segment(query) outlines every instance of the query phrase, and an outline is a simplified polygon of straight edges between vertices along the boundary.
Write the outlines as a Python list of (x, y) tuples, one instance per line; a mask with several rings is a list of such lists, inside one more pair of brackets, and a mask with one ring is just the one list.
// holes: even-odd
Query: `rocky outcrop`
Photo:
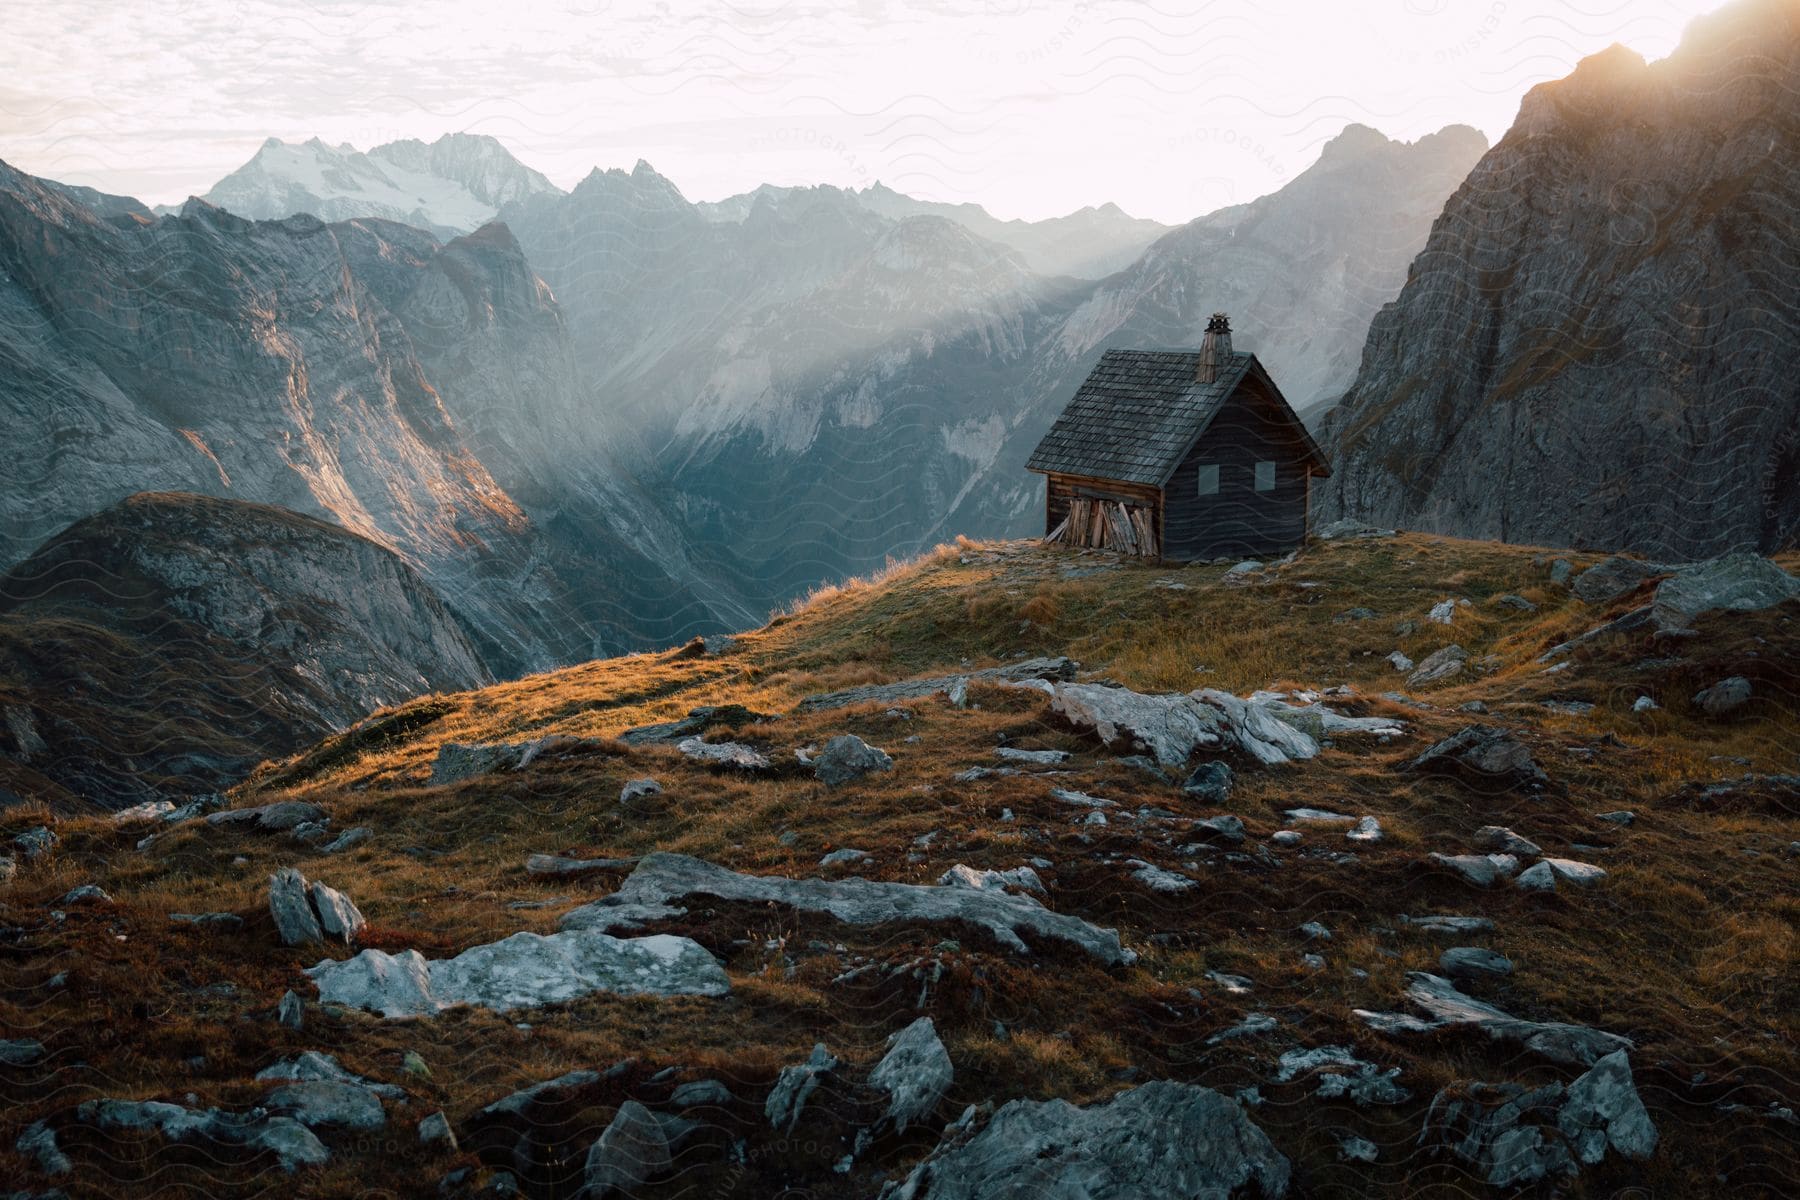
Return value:
[(333, 941), (347, 945), (353, 943), (366, 922), (362, 914), (346, 895), (321, 882), (309, 882), (296, 868), (285, 868), (270, 877), (269, 892), (269, 907), (283, 943), (289, 945)]
[(1325, 428), (1335, 472), (1314, 499), (1322, 520), (1341, 514), (1411, 528), (1524, 543), (1618, 547), (1678, 561), (1740, 549), (1774, 550), (1800, 534), (1800, 394), (1791, 383), (1800, 371), (1800, 298), (1789, 284), (1796, 265), (1792, 231), (1800, 199), (1800, 17), (1786, 0), (1740, 0), (1692, 24), (1675, 54), (1651, 64), (1619, 45), (1582, 61), (1571, 75), (1528, 92), (1513, 126), (1450, 199), (1398, 297), (1375, 317), (1355, 382)]
[(972, 682), (995, 683), (1014, 683), (1035, 680), (1069, 681), (1074, 679), (1078, 664), (1065, 657), (1032, 658), (998, 667), (981, 669), (959, 674), (936, 676), (884, 684), (868, 685), (804, 697), (796, 707), (801, 712), (822, 711), (866, 703), (890, 704), (936, 696), (966, 695), (967, 686)]
[(1424, 1019), (1406, 1014), (1355, 1010), (1356, 1014), (1373, 1028), (1389, 1034), (1419, 1033), (1450, 1026), (1469, 1026), (1483, 1031), (1496, 1040), (1515, 1041), (1551, 1060), (1589, 1065), (1618, 1050), (1629, 1049), (1633, 1043), (1624, 1037), (1583, 1026), (1560, 1022), (1541, 1022), (1515, 1017), (1496, 1007), (1463, 994), (1450, 979), (1424, 972), (1413, 972), (1406, 996), (1427, 1014)]
[(944, 885), (918, 885), (851, 879), (826, 881), (740, 874), (686, 855), (661, 852), (646, 855), (616, 893), (563, 915), (564, 930), (634, 929), (647, 922), (683, 915), (686, 911), (671, 902), (691, 896), (785, 906), (825, 914), (851, 925), (961, 922), (980, 927), (1013, 953), (1029, 953), (1022, 934), (1066, 943), (1109, 965), (1135, 962), (1135, 954), (1121, 946), (1117, 933), (1076, 918), (1052, 912), (1032, 897), (990, 888)]
[(1133, 1197), (1139, 1200), (1188, 1200), (1197, 1196), (1278, 1198), (1286, 1195), (1291, 1166), (1247, 1116), (1238, 1103), (1202, 1086), (1156, 1081), (1083, 1109), (1062, 1101), (1009, 1101), (975, 1133), (966, 1126), (900, 1183), (883, 1190), (882, 1200), (972, 1200), (1001, 1195)]
[(291, 1172), (302, 1166), (318, 1166), (329, 1160), (329, 1151), (305, 1125), (289, 1116), (271, 1115), (261, 1110), (236, 1113), (213, 1108), (198, 1110), (166, 1102), (104, 1099), (82, 1102), (77, 1111), (77, 1119), (103, 1132), (154, 1132), (171, 1141), (197, 1141), (222, 1146), (270, 1152), (283, 1169)]
[(0, 577), (0, 660), (24, 681), (28, 706), (14, 707), (32, 737), (20, 741), (23, 763), (77, 795), (110, 806), (219, 790), (253, 764), (351, 724), (373, 710), (429, 691), (473, 689), (492, 679), (463, 625), (417, 571), (388, 548), (339, 526), (271, 506), (185, 494), (141, 494), (68, 527)]
[(719, 996), (729, 991), (729, 980), (715, 959), (691, 939), (666, 935), (621, 940), (593, 930), (573, 929), (547, 937), (523, 931), (500, 941), (471, 948), (452, 958), (429, 961), (412, 949), (398, 954), (369, 949), (346, 961), (325, 960), (306, 971), (318, 987), (321, 1001), (370, 1010), (387, 1017), (431, 1016), (460, 1004), (503, 1011), (569, 1000), (598, 991), (626, 994)]

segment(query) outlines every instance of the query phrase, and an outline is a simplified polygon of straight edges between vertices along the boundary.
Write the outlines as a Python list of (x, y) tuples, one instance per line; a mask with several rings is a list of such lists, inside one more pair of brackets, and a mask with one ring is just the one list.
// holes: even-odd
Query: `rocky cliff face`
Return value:
[(1745, 0), (1694, 24), (1676, 54), (1650, 65), (1620, 46), (1584, 61), (1571, 76), (1529, 92), (1513, 127), (1451, 199), (1401, 293), (1371, 326), (1357, 379), (1328, 426), (1336, 474), (1319, 497), (1325, 515), (1354, 514), (1380, 523), (1519, 542), (1632, 548), (1670, 560), (1694, 559), (1741, 547), (1769, 549), (1792, 543), (1800, 526), (1800, 295), (1794, 286), (1800, 199), (1800, 15), (1791, 3)]
[(108, 806), (219, 788), (259, 760), (303, 745), (374, 710), (431, 691), (467, 690), (493, 680), (464, 629), (417, 572), (389, 549), (340, 527), (277, 507), (178, 493), (138, 494), (59, 533), (0, 578), (0, 685), (12, 740), (6, 747), (7, 786), (21, 794), (44, 793), (43, 779), (76, 796)]
[[(443, 245), (420, 229), (370, 220), (328, 226), (310, 217), (254, 223), (194, 201), (177, 217), (104, 212), (63, 190), (0, 166), (0, 408), (6, 418), (0, 444), (19, 469), (0, 492), (0, 562), (14, 562), (45, 535), (138, 490), (184, 490), (270, 502), (320, 515), (395, 549), (417, 565), (474, 632), (487, 664), (506, 675), (742, 621), (741, 611), (722, 621), (687, 581), (655, 504), (592, 450), (593, 436), (568, 436), (581, 408), (557, 307), (503, 230)], [(605, 513), (569, 519), (568, 489), (537, 485), (523, 460), (554, 444), (573, 466), (599, 474), (585, 489)], [(505, 483), (482, 461), (492, 451)]]

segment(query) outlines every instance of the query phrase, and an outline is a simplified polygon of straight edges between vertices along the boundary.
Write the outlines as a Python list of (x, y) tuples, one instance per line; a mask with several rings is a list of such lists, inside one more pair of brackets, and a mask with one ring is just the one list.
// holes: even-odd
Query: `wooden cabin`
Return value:
[(1046, 476), (1046, 540), (1181, 561), (1280, 554), (1301, 545), (1307, 535), (1311, 479), (1330, 475), (1324, 455), (1254, 355), (1232, 350), (1228, 317), (1215, 313), (1198, 350), (1107, 350), (1032, 455), (1026, 468)]

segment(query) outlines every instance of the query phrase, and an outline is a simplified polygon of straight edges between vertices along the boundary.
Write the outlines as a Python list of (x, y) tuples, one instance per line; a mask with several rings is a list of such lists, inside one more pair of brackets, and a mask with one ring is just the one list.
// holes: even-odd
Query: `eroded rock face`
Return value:
[(573, 999), (599, 990), (628, 994), (719, 996), (729, 991), (729, 980), (715, 959), (691, 939), (666, 935), (621, 940), (593, 930), (573, 929), (546, 937), (525, 931), (447, 959), (427, 960), (415, 950), (394, 954), (369, 949), (346, 961), (326, 960), (305, 971), (318, 985), (321, 1000), (377, 1012), (387, 1017), (431, 1016), (460, 1004), (504, 1011)]
[(1016, 954), (1029, 952), (1021, 933), (1069, 943), (1108, 965), (1135, 962), (1135, 954), (1121, 946), (1116, 931), (1099, 928), (1081, 919), (1052, 912), (1032, 897), (995, 889), (905, 884), (852, 879), (826, 881), (740, 874), (686, 855), (659, 852), (645, 856), (615, 894), (566, 913), (561, 922), (565, 930), (629, 929), (686, 912), (671, 903), (689, 896), (708, 896), (723, 900), (781, 904), (807, 911), (822, 912), (850, 924), (867, 925), (907, 922), (965, 922), (979, 926)]
[(1156, 1081), (1125, 1092), (1104, 1103), (1079, 1108), (1064, 1101), (1009, 1101), (977, 1132), (944, 1144), (900, 1183), (883, 1190), (883, 1200), (988, 1200), (1000, 1196), (1090, 1197), (1094, 1200), (1192, 1200), (1196, 1196), (1281, 1198), (1287, 1194), (1290, 1165), (1246, 1115), (1238, 1103), (1202, 1086)]
[[(1407, 528), (1527, 544), (1616, 546), (1675, 562), (1746, 547), (1772, 553), (1800, 531), (1799, 430), (1800, 301), (1786, 277), (1765, 267), (1790, 255), (1789, 216), (1800, 204), (1793, 116), (1800, 110), (1800, 39), (1791, 5), (1733, 5), (1692, 24), (1676, 53), (1654, 64), (1619, 46), (1583, 60), (1567, 78), (1539, 85), (1525, 95), (1511, 131), (1485, 155), (1443, 210), (1402, 291), (1372, 322), (1356, 381), (1323, 430), (1334, 473), (1314, 497), (1318, 519), (1347, 515)], [(1672, 418), (1687, 430), (1676, 444), (1668, 438)], [(1757, 347), (1720, 358), (1719, 346)]]
[(1678, 633), (1686, 630), (1698, 614), (1714, 611), (1760, 611), (1800, 597), (1800, 582), (1773, 562), (1756, 554), (1738, 553), (1684, 566), (1658, 585), (1651, 604), (1652, 616), (1661, 631)]

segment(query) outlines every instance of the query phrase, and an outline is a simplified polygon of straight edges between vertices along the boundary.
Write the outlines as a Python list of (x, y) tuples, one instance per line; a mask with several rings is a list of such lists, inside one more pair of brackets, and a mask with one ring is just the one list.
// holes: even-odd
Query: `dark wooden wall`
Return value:
[(1150, 507), (1157, 518), (1157, 531), (1159, 542), (1163, 536), (1161, 526), (1161, 491), (1152, 486), (1055, 473), (1046, 473), (1046, 535), (1055, 530), (1067, 514), (1070, 498), (1077, 494), (1100, 496), (1130, 504)]
[[(1233, 556), (1252, 557), (1283, 553), (1302, 544), (1306, 531), (1308, 488), (1304, 447), (1293, 427), (1255, 379), (1248, 376), (1172, 475), (1164, 490), (1164, 557), (1188, 560)], [(1199, 465), (1217, 463), (1220, 467), (1220, 488), (1216, 495), (1202, 497), (1197, 494)], [(1258, 460), (1276, 463), (1276, 487), (1270, 492), (1255, 492), (1254, 468)]]

